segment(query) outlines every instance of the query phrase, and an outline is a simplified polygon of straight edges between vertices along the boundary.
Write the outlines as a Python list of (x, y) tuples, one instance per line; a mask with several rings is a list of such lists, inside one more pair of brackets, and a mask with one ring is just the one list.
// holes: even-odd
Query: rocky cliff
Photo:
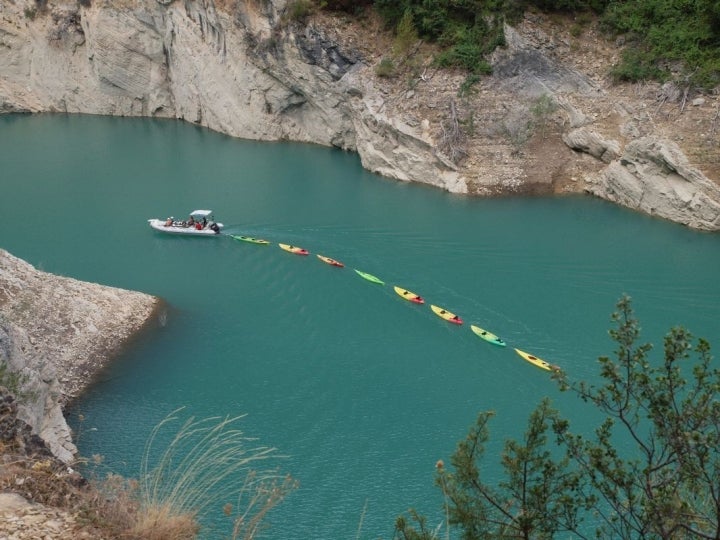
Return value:
[[(0, 112), (61, 112), (169, 117), (190, 121), (234, 136), (252, 139), (308, 141), (358, 152), (366, 168), (396, 179), (430, 184), (453, 192), (487, 196), (521, 193), (588, 192), (632, 208), (704, 230), (720, 230), (720, 145), (717, 128), (720, 106), (717, 96), (688, 97), (688, 92), (668, 85), (615, 86), (604, 75), (620, 51), (589, 27), (571, 36), (567, 26), (530, 13), (520, 25), (505, 28), (507, 45), (491, 58), (494, 73), (462, 92), (466, 74), (437, 70), (432, 63), (433, 49), (421, 43), (402, 53), (393, 52), (392, 38), (369, 14), (359, 19), (334, 16), (318, 11), (306, 18), (293, 15), (295, 2), (283, 0), (48, 0), (9, 0), (0, 4)], [(393, 72), (381, 78), (376, 70), (382, 60), (393, 60)]]
[(76, 451), (61, 409), (67, 401), (81, 392), (120, 349), (150, 318), (158, 303), (156, 298), (145, 294), (83, 282), (38, 271), (27, 263), (0, 249), (0, 363), (20, 375), (19, 393), (24, 396), (18, 414), (47, 444), (54, 455), (66, 462), (71, 460)]

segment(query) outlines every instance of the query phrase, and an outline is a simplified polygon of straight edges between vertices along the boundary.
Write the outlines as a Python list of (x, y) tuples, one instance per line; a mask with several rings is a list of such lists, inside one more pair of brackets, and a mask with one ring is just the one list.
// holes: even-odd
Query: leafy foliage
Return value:
[(397, 28), (404, 17), (411, 17), (414, 27), (420, 37), (428, 41), (440, 43), (444, 51), (438, 58), (438, 65), (460, 67), (475, 73), (489, 73), (489, 66), (484, 59), (485, 55), (504, 43), (503, 25), (511, 2), (498, 1), (465, 0), (376, 0), (374, 6), (389, 28)]
[(30, 393), (22, 391), (22, 387), (27, 381), (26, 377), (20, 373), (12, 370), (7, 363), (0, 359), (0, 386), (6, 388), (11, 393), (17, 397), (24, 399), (30, 396)]
[(293, 0), (287, 4), (284, 16), (288, 21), (304, 21), (313, 13), (314, 6), (311, 0)]
[(4, 386), (6, 388), (13, 394), (17, 394), (23, 381), (22, 376), (18, 373), (11, 370), (5, 362), (0, 361), (0, 386)]
[[(452, 473), (439, 466), (436, 480), (445, 495), (448, 526), (458, 526), (462, 539), (551, 538), (559, 535), (583, 538), (656, 539), (720, 538), (720, 370), (711, 366), (710, 345), (702, 338), (695, 343), (689, 332), (675, 327), (665, 336), (663, 360), (659, 362), (650, 361), (651, 344), (638, 344), (640, 332), (628, 296), (620, 299), (613, 317), (616, 327), (609, 332), (617, 346), (614, 357), (600, 357), (602, 384), (597, 387), (584, 382), (569, 384), (563, 372), (555, 375), (563, 390), (571, 390), (606, 416), (590, 438), (571, 432), (569, 423), (544, 399), (530, 416), (523, 441), (506, 441), (501, 460), (503, 479), (493, 486), (483, 481), (481, 463), (489, 437), (487, 425), (493, 413), (484, 411), (451, 458)], [(420, 527), (419, 531), (406, 523), (404, 516), (396, 522), (396, 532), (403, 540), (426, 540), (433, 537), (421, 516), (410, 514)], [(688, 365), (692, 355), (698, 357), (694, 365)], [(554, 433), (553, 444), (547, 438)]]
[(602, 19), (603, 27), (609, 32), (625, 35), (629, 41), (629, 47), (621, 65), (613, 72), (616, 78), (624, 80), (639, 80), (647, 78), (661, 79), (670, 77), (683, 78), (701, 87), (711, 88), (720, 83), (720, 4), (714, 0), (644, 0), (640, 2), (622, 2), (615, 0), (607, 8)]
[[(702, 339), (693, 347), (691, 334), (682, 328), (672, 328), (664, 339), (664, 360), (658, 365), (647, 359), (652, 347), (648, 344), (637, 345), (639, 325), (633, 314), (629, 297), (623, 297), (613, 318), (618, 326), (609, 333), (618, 345), (615, 359), (601, 357), (601, 374), (605, 383), (599, 388), (583, 383), (573, 387), (583, 400), (592, 404), (606, 415), (606, 420), (596, 429), (594, 441), (570, 433), (564, 428), (557, 431), (570, 455), (589, 480), (593, 491), (600, 494), (605, 504), (600, 509), (604, 522), (601, 531), (614, 537), (627, 538), (716, 538), (720, 533), (720, 371), (711, 367), (710, 345)], [(632, 452), (625, 456), (615, 445), (618, 430), (633, 442)], [(698, 361), (692, 368), (692, 381), (685, 379), (691, 351), (697, 355)]]
[[(475, 74), (490, 73), (490, 67), (485, 59), (488, 53), (505, 44), (503, 24), (518, 21), (528, 8), (583, 17), (593, 12), (601, 16), (601, 27), (608, 33), (623, 36), (627, 46), (621, 62), (610, 71), (616, 81), (666, 80), (671, 78), (702, 89), (711, 89), (720, 84), (720, 3), (716, 0), (641, 0), (629, 2), (624, 0), (373, 0), (364, 0), (357, 5), (347, 0), (321, 0), (320, 5), (351, 12), (372, 4), (389, 29), (397, 29), (404, 15), (410, 13), (414, 28), (422, 40), (439, 43), (443, 51), (436, 60), (440, 66), (459, 67)], [(579, 35), (582, 26), (575, 26), (574, 34)]]
[(392, 77), (395, 73), (396, 66), (392, 59), (387, 57), (383, 57), (375, 69), (376, 75), (379, 77), (387, 78)]
[(396, 32), (396, 37), (393, 46), (393, 53), (398, 56), (407, 54), (410, 49), (418, 40), (418, 35), (414, 25), (411, 11), (407, 10), (398, 24)]

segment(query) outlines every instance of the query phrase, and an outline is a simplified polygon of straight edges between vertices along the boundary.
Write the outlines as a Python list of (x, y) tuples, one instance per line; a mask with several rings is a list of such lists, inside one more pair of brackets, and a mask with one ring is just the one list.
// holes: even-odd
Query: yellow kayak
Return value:
[(555, 371), (560, 369), (559, 367), (551, 364), (533, 355), (515, 348), (516, 353), (529, 362), (542, 369), (550, 371)]
[(449, 322), (460, 325), (463, 324), (462, 319), (458, 316), (440, 307), (431, 304), (432, 311), (440, 317), (444, 319)]
[(424, 304), (424, 299), (420, 296), (412, 292), (397, 286), (394, 286), (394, 289), (397, 294), (403, 298), (411, 302), (419, 304)]
[(285, 244), (280, 243), (279, 245), (281, 249), (282, 249), (291, 253), (292, 253), (300, 255), (308, 255), (309, 253), (306, 249), (299, 247), (291, 245)]

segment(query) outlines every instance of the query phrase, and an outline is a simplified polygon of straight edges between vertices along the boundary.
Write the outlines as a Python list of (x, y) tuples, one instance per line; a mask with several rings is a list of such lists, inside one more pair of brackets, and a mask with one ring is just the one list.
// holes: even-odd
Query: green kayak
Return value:
[(356, 273), (365, 279), (371, 282), (379, 284), (384, 285), (384, 282), (375, 276), (372, 275), (361, 271), (356, 269), (355, 268)]
[(234, 239), (240, 241), (244, 241), (246, 242), (265, 245), (269, 244), (270, 242), (266, 240), (245, 236), (235, 235), (229, 235)]

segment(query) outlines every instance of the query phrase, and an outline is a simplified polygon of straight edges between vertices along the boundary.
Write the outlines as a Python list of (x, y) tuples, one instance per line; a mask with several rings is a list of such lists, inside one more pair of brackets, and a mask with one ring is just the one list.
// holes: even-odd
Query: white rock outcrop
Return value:
[(158, 299), (146, 294), (88, 283), (39, 271), (27, 263), (0, 249), (0, 362), (21, 376), (22, 404), (19, 415), (46, 443), (55, 456), (66, 462), (72, 459), (76, 451), (62, 409), (69, 399), (79, 394), (127, 341), (141, 329), (151, 317), (158, 303)]
[(627, 207), (687, 225), (695, 229), (720, 230), (720, 202), (717, 186), (688, 164), (684, 155), (674, 143), (650, 137), (644, 137), (632, 141), (626, 147), (621, 158), (613, 161), (596, 179), (589, 189), (594, 194)]
[[(361, 54), (330, 39), (331, 31), (292, 19), (289, 0), (83, 0), (9, 0), (0, 3), (0, 112), (59, 112), (177, 118), (234, 136), (258, 140), (288, 140), (310, 142), (358, 152), (363, 166), (374, 172), (403, 181), (426, 183), (456, 193), (487, 195), (540, 192), (557, 191), (584, 191), (701, 229), (718, 230), (715, 208), (720, 202), (720, 188), (696, 170), (682, 181), (702, 187), (690, 196), (686, 185), (668, 179), (662, 189), (653, 188), (657, 178), (654, 168), (639, 166), (630, 171), (617, 158), (622, 154), (633, 155), (632, 139), (653, 135), (662, 146), (663, 135), (652, 133), (652, 118), (641, 129), (598, 129), (593, 123), (627, 107), (608, 96), (599, 82), (562, 61), (557, 41), (537, 28), (505, 27), (506, 45), (491, 56), (494, 74), (477, 84), (477, 96), (468, 100), (460, 120), (474, 123), (473, 148), (457, 148), (459, 155), (470, 156), (463, 164), (448, 159), (439, 148), (447, 102), (455, 99), (464, 77), (458, 74), (419, 77), (414, 88), (378, 80), (373, 67), (379, 58), (363, 58)], [(546, 141), (532, 153), (526, 147), (536, 125), (556, 126), (558, 146), (548, 153)], [(581, 170), (588, 162), (573, 165), (573, 149), (597, 160), (586, 173)], [(600, 102), (607, 103), (601, 117), (597, 112)], [(545, 113), (536, 106), (547, 97)], [(709, 105), (693, 101), (694, 109)]]

